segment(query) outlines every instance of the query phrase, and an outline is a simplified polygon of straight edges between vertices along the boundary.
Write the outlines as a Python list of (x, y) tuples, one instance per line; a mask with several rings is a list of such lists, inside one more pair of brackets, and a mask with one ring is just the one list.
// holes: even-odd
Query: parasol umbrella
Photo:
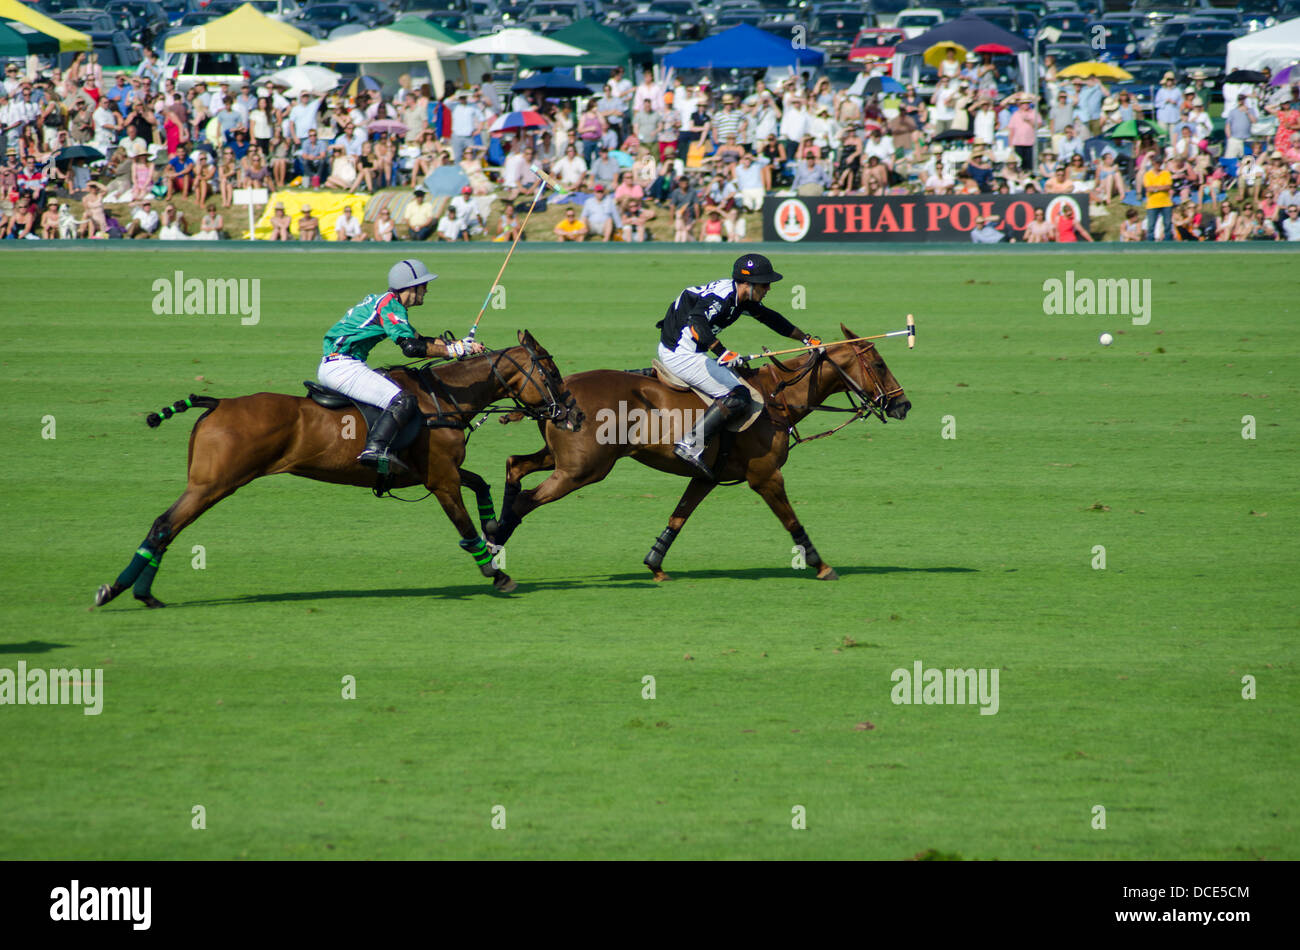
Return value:
[(924, 51), (923, 58), (925, 63), (936, 68), (940, 68), (945, 60), (947, 51), (951, 49), (955, 52), (956, 58), (960, 61), (964, 60), (967, 52), (965, 46), (949, 41), (942, 41), (931, 46)]
[(513, 92), (532, 91), (540, 93), (544, 98), (564, 98), (591, 95), (591, 90), (589, 86), (568, 76), (551, 73), (538, 73), (517, 82), (511, 87)]
[(338, 86), (341, 76), (338, 72), (317, 65), (300, 65), (279, 70), (264, 78), (272, 84), (297, 91), (306, 91), (317, 94), (322, 94), (330, 91)]
[(904, 86), (897, 80), (888, 76), (873, 76), (867, 80), (865, 91), (867, 95), (877, 95), (891, 93), (901, 93), (905, 91)]
[(1011, 55), (1015, 52), (1010, 48), (1002, 44), (996, 43), (985, 43), (975, 46), (973, 50), (976, 54)]
[(1224, 82), (1238, 84), (1255, 84), (1267, 82), (1268, 77), (1262, 72), (1254, 70), (1240, 69), (1235, 69), (1228, 73), (1224, 78)]
[(1104, 137), (1111, 139), (1137, 139), (1145, 135), (1153, 135), (1157, 137), (1163, 137), (1163, 131), (1154, 123), (1144, 119), (1131, 119), (1120, 123), (1113, 128), (1103, 133)]
[(529, 110), (504, 113), (490, 127), (491, 134), (501, 134), (514, 131), (519, 131), (549, 127), (548, 121), (538, 113)]
[(403, 123), (399, 121), (391, 119), (380, 119), (369, 123), (367, 130), (369, 134), (383, 134), (405, 136), (409, 130), (407, 126)]
[(937, 142), (944, 142), (960, 140), (969, 140), (974, 138), (974, 132), (969, 130), (949, 129), (933, 137), (932, 141)]
[(626, 152), (621, 150), (613, 150), (608, 154), (613, 158), (620, 169), (632, 167), (635, 163), (633, 156)]
[(1097, 61), (1085, 61), (1073, 64), (1059, 71), (1057, 75), (1062, 78), (1085, 77), (1096, 76), (1100, 78), (1121, 81), (1131, 80), (1133, 76), (1129, 72), (1114, 64)]
[(453, 52), (502, 56), (583, 56), (589, 51), (551, 39), (521, 28), (510, 28), (482, 36), (450, 47)]
[(65, 170), (72, 161), (81, 160), (92, 162), (104, 160), (105, 156), (102, 152), (92, 147), (83, 145), (73, 145), (59, 151), (52, 157), (58, 169)]
[(382, 91), (382, 83), (373, 76), (359, 75), (340, 88), (341, 93), (354, 99), (361, 91)]
[(430, 172), (423, 183), (425, 188), (431, 196), (448, 196), (460, 194), (463, 187), (470, 185), (468, 177), (458, 165), (443, 165)]
[(1277, 72), (1269, 82), (1269, 86), (1282, 86), (1290, 84), (1292, 82), (1300, 82), (1300, 64), (1293, 64)]

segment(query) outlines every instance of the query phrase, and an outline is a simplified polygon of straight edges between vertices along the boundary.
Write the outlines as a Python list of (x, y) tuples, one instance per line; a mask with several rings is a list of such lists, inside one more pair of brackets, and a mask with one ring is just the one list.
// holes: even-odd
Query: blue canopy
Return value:
[(794, 47), (789, 39), (784, 39), (747, 24), (740, 24), (663, 57), (665, 66), (676, 68), (714, 68), (721, 69), (805, 65), (820, 66), (824, 59), (823, 53), (815, 49)]

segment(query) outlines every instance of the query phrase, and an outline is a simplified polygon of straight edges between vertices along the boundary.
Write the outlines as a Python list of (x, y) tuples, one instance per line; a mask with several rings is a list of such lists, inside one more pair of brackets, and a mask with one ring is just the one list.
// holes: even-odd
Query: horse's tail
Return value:
[[(209, 412), (218, 406), (220, 402), (217, 398), (192, 394), (185, 399), (179, 400), (170, 406), (164, 407), (160, 413), (152, 413), (147, 416), (146, 423), (150, 428), (156, 428), (166, 419), (170, 418), (175, 414), (184, 412), (193, 407), (200, 407), (205, 409)], [(207, 415), (206, 411), (199, 421)]]

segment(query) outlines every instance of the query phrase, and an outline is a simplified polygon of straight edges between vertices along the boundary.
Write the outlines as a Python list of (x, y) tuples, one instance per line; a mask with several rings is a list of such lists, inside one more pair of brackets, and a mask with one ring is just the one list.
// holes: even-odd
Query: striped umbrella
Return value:
[(490, 130), (492, 134), (502, 134), (508, 132), (550, 127), (548, 121), (535, 111), (527, 110), (506, 113), (499, 117), (492, 125)]
[(374, 77), (366, 75), (359, 75), (342, 87), (343, 94), (351, 98), (355, 98), (361, 91), (381, 91), (382, 87), (382, 83)]

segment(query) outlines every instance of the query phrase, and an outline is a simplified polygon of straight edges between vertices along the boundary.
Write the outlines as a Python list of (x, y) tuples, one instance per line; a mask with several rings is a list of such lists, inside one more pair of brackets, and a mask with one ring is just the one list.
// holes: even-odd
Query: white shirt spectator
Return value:
[(459, 241), (464, 230), (459, 221), (454, 215), (450, 216), (445, 215), (440, 218), (436, 229), (438, 234), (444, 239), (450, 241)]
[(300, 101), (290, 109), (288, 118), (295, 138), (306, 141), (308, 131), (313, 128), (318, 128), (318, 112), (320, 100), (309, 101), (305, 104)]
[(100, 105), (96, 109), (92, 118), (95, 127), (94, 140), (96, 147), (105, 152), (113, 146), (117, 138), (116, 123), (115, 115), (106, 97), (101, 97)]
[(868, 138), (864, 144), (863, 153), (865, 159), (875, 155), (884, 163), (892, 166), (895, 154), (895, 149), (892, 138), (887, 138), (882, 135), (878, 139), (873, 136)]
[(810, 117), (804, 108), (800, 106), (787, 108), (782, 115), (780, 122), (780, 135), (783, 139), (800, 142), (807, 131)]
[(453, 196), (450, 202), (463, 231), (473, 234), (483, 230), (482, 221), (477, 203), (472, 195), (462, 195)]
[(575, 155), (571, 157), (566, 156), (557, 161), (553, 167), (554, 175), (568, 188), (576, 187), (580, 183), (587, 170), (587, 166), (581, 156)]
[(634, 88), (633, 111), (640, 111), (642, 100), (649, 98), (652, 104), (652, 112), (661, 112), (664, 107), (664, 96), (662, 88), (658, 83), (652, 82), (648, 84), (643, 82)]
[(472, 136), (484, 117), (482, 110), (477, 105), (470, 103), (459, 103), (451, 109), (452, 117), (452, 134), (456, 136)]
[(142, 206), (134, 210), (132, 214), (132, 220), (138, 223), (144, 232), (151, 234), (158, 229), (160, 220), (157, 212), (150, 207), (147, 208)]
[(335, 234), (336, 240), (354, 240), (361, 237), (362, 233), (361, 221), (353, 214), (341, 213), (335, 224)]
[(503, 169), (503, 183), (506, 188), (532, 188), (538, 184), (538, 178), (532, 171), (523, 153), (515, 151), (506, 158)]

